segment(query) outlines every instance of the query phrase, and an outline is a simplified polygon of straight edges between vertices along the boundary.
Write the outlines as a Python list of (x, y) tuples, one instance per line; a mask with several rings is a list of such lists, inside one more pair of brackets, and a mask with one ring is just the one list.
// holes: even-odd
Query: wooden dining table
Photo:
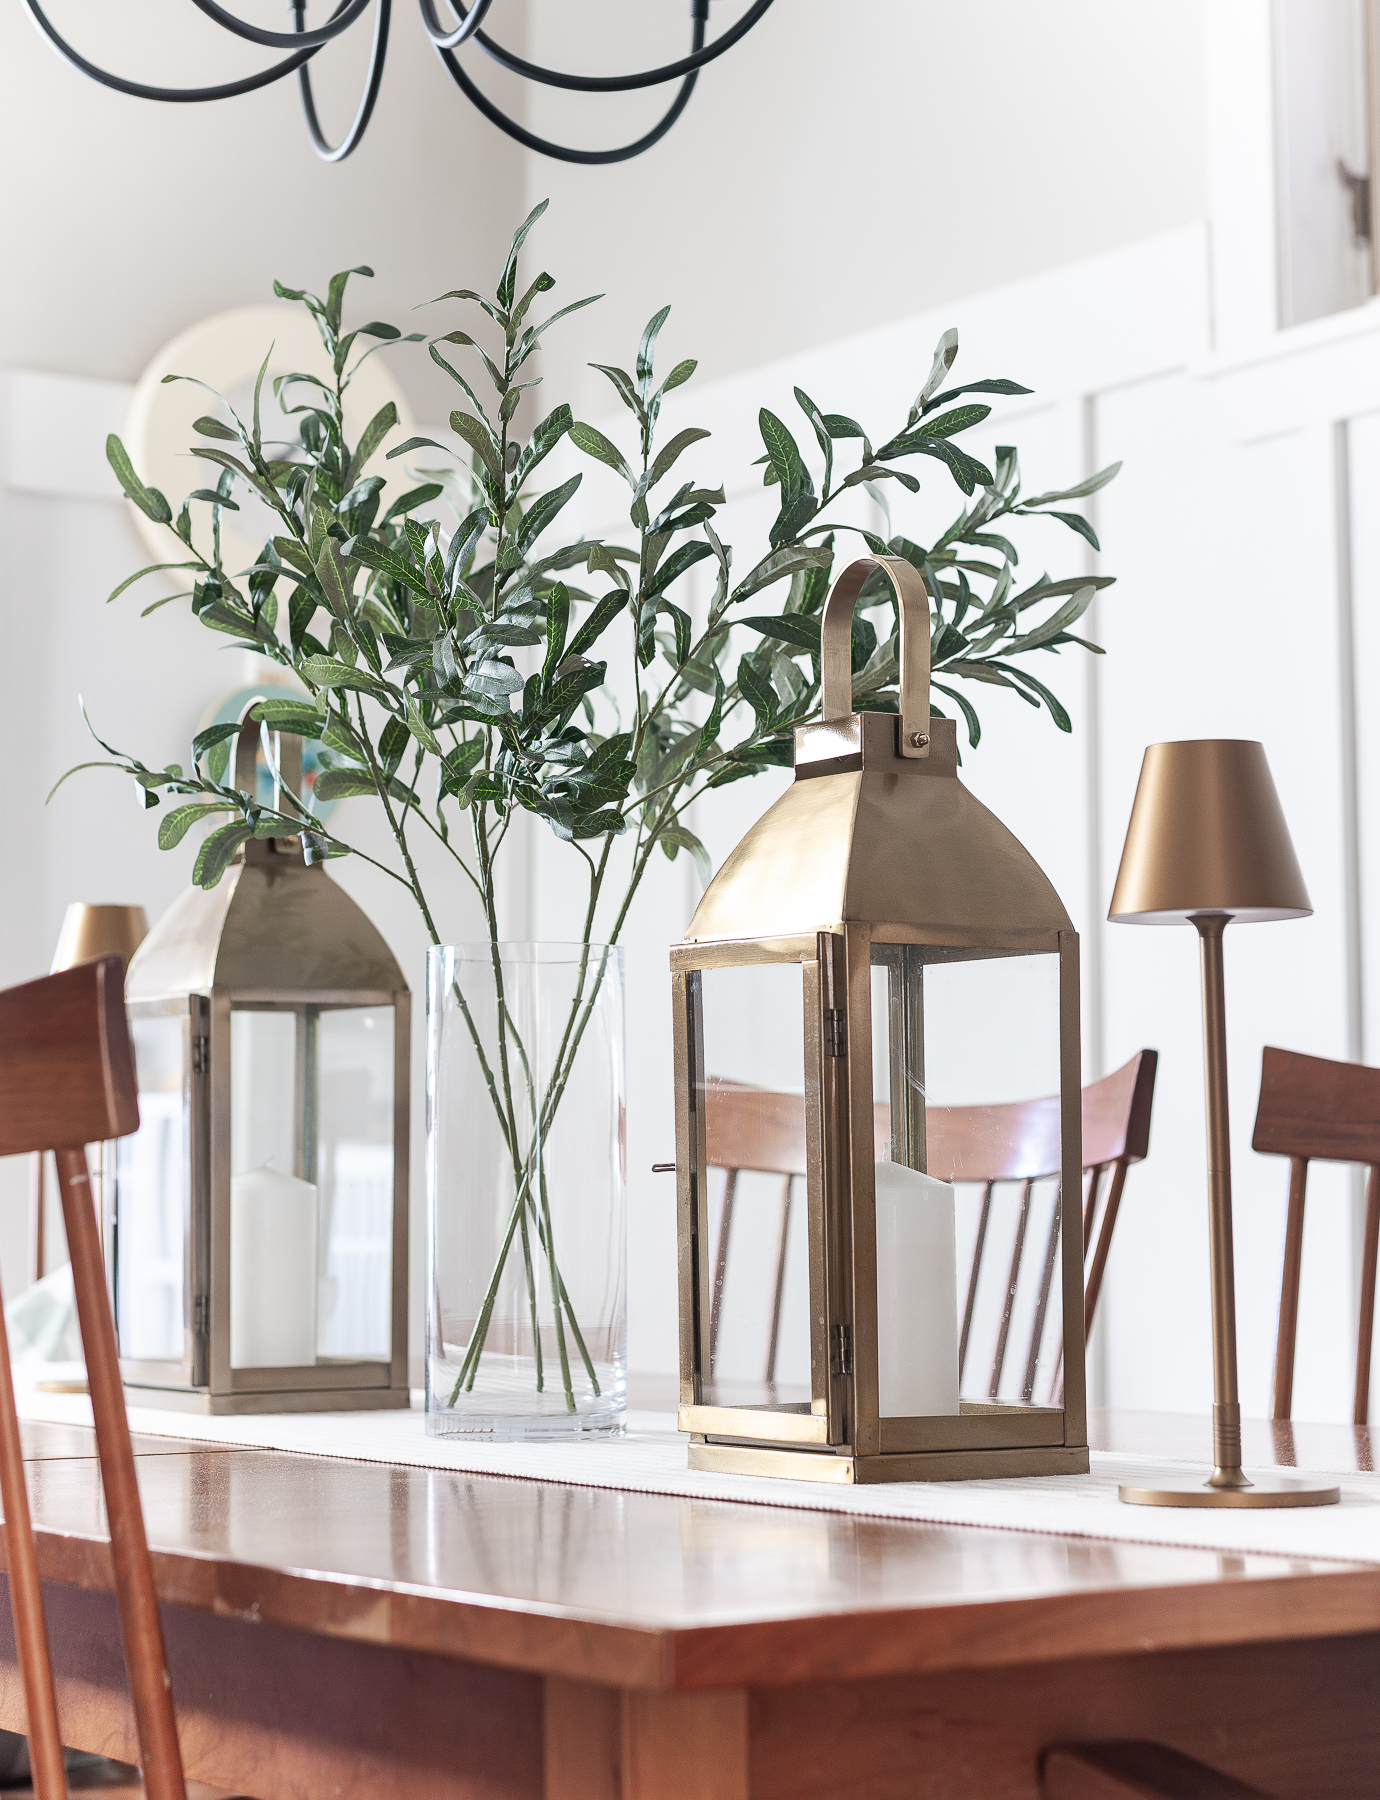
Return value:
[[(1041, 1748), (1061, 1739), (1155, 1738), (1282, 1799), (1380, 1793), (1380, 1527), (1375, 1562), (1207, 1550), (625, 1491), (135, 1435), (138, 1470), (164, 1619), (187, 1774), (222, 1791), (272, 1800), (853, 1800), (1031, 1800)], [(66, 1743), (131, 1761), (136, 1754), (92, 1431), (31, 1420), (22, 1428)], [(1246, 1464), (1371, 1470), (1371, 1435), (1361, 1428), (1246, 1425)], [(1188, 1459), (1207, 1453), (1205, 1419), (1119, 1412), (1092, 1415), (1095, 1448)], [(0, 1726), (23, 1731), (24, 1708), (7, 1603), (0, 1618)]]

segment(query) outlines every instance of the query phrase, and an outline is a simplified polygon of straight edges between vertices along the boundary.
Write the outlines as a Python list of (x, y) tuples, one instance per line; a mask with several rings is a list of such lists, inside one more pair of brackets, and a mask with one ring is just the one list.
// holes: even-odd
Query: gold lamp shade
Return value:
[(143, 906), (74, 902), (67, 907), (50, 973), (57, 973), (81, 963), (111, 954), (121, 955), (126, 967), (148, 932), (148, 923)]
[(1108, 919), (1143, 924), (1183, 924), (1196, 914), (1219, 913), (1247, 923), (1307, 917), (1313, 910), (1261, 743), (1247, 740), (1192, 740), (1153, 744), (1146, 749)]

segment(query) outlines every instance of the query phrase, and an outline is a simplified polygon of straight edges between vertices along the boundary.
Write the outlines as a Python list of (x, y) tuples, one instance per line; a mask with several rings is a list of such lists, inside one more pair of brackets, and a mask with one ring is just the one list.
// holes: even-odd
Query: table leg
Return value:
[(685, 1694), (620, 1690), (549, 1676), (545, 1683), (545, 1800), (748, 1800), (748, 1695), (741, 1689)]

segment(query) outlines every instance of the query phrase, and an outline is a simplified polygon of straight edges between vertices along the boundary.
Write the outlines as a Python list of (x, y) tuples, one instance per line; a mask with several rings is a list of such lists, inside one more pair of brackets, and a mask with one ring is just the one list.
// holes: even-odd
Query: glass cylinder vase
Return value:
[(610, 946), (541, 943), (481, 944), (433, 947), (428, 963), (427, 1164), (428, 1225), (427, 1432), (508, 1440), (547, 1440), (621, 1432), (626, 1402), (626, 1194), (623, 952)]

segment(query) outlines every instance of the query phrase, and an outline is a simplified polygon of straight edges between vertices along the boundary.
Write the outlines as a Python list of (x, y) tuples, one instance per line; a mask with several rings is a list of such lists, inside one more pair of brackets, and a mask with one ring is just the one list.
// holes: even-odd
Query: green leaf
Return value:
[(224, 825), (211, 833), (201, 845), (193, 865), (192, 878), (193, 884), (204, 889), (214, 888), (242, 844), (254, 834), (251, 827), (241, 821)]
[(658, 397), (663, 396), (688, 381), (698, 366), (696, 359), (686, 359), (676, 365), (662, 384), (658, 392)]
[(388, 686), (366, 670), (355, 668), (328, 656), (318, 654), (305, 657), (299, 669), (304, 679), (318, 689), (342, 688), (355, 689), (391, 699), (392, 695)]
[(702, 884), (707, 887), (713, 875), (712, 863), (707, 850), (699, 838), (683, 826), (673, 825), (660, 832), (657, 839), (668, 859), (674, 860), (680, 849), (685, 849), (693, 856), (700, 873)]
[(146, 487), (140, 480), (118, 435), (112, 433), (107, 436), (106, 448), (107, 458), (126, 496), (154, 522), (171, 524), (173, 516), (171, 507), (159, 490)]
[[(1081, 515), (1055, 510), (1047, 510), (1030, 516), (1052, 518), (1059, 520), (1086, 540), (1094, 550), (1100, 550), (1100, 543), (1090, 522)], [(1026, 510), (1023, 506), (1020, 510), (1025, 514)]]
[(648, 321), (640, 341), (635, 365), (640, 398), (645, 405), (653, 373), (654, 346), (671, 309), (668, 305), (661, 309)]
[(964, 716), (967, 725), (969, 746), (975, 748), (979, 745), (981, 734), (981, 726), (979, 716), (969, 700), (958, 691), (938, 681), (933, 681), (932, 686), (952, 699), (958, 705)]
[(563, 583), (554, 584), (548, 603), (547, 646), (540, 679), (543, 689), (548, 686), (557, 667), (564, 657), (570, 610), (569, 595)]
[(371, 279), (374, 271), (367, 266), (361, 265), (350, 269), (336, 273), (330, 280), (325, 308), (325, 317), (334, 331), (338, 331), (341, 322), (344, 294), (350, 275), (357, 274)]
[(442, 755), (442, 747), (422, 716), (415, 696), (409, 694), (407, 705), (407, 724), (414, 738), (430, 753), (438, 756)]
[(542, 495), (527, 512), (517, 537), (517, 548), (524, 554), (540, 534), (554, 519), (580, 486), (582, 475), (578, 473), (559, 487)]
[(637, 480), (622, 454), (608, 438), (594, 427), (582, 422), (576, 422), (568, 429), (571, 442), (584, 453), (603, 462), (620, 473), (632, 488), (636, 489)]
[(767, 677), (755, 664), (750, 656), (743, 656), (739, 662), (737, 672), (737, 683), (740, 693), (750, 704), (756, 716), (759, 731), (767, 729), (774, 718), (777, 701), (775, 693)]
[(626, 372), (614, 366), (594, 363), (589, 366), (606, 375), (625, 404), (641, 419), (645, 414), (632, 378)]
[(216, 813), (236, 810), (229, 802), (191, 804), (177, 808), (162, 819), (158, 833), (158, 845), (161, 850), (170, 850), (179, 843), (193, 824)]
[(499, 305), (506, 308), (511, 306), (514, 296), (517, 264), (519, 253), (530, 231), (549, 206), (549, 200), (544, 199), (534, 208), (514, 234), (498, 287), (497, 294)]
[(520, 488), (533, 469), (539, 465), (572, 427), (573, 417), (569, 405), (562, 403), (538, 424), (518, 458), (514, 474), (514, 485)]
[(454, 456), (453, 448), (441, 444), (429, 438), (417, 436), (408, 439), (388, 452), (384, 460), (391, 460), (419, 448), (427, 448), (437, 450), (449, 456)]
[[(240, 434), (212, 416), (200, 416), (193, 422), (192, 429), (204, 436), (225, 441), (240, 442)], [(169, 822), (165, 820), (165, 825)]]
[(626, 592), (620, 590), (611, 593), (598, 603), (567, 647), (566, 656), (583, 655), (590, 649), (608, 626), (627, 606), (629, 597)]
[(107, 605), (116, 598), (129, 587), (150, 573), (162, 570), (200, 568), (204, 566), (198, 561), (191, 561), (150, 565), (125, 578), (111, 593), (107, 599)]
[(956, 408), (933, 419), (926, 417), (924, 424), (924, 434), (933, 437), (949, 436), (966, 429), (988, 417), (992, 408), (983, 404), (969, 405)]
[(942, 335), (936, 347), (930, 372), (911, 409), (907, 424), (912, 424), (918, 418), (925, 403), (937, 390), (957, 356), (959, 339), (957, 329), (949, 328)]
[(442, 495), (445, 490), (440, 483), (426, 483), (418, 487), (407, 491), (391, 504), (381, 523), (385, 526), (405, 514), (428, 504)]
[(1053, 502), (1086, 497), (1096, 492), (1113, 480), (1123, 466), (1122, 461), (1117, 461), (1077, 485), (1066, 490), (1054, 491), (1022, 500), (1022, 508), (1043, 506)]
[(350, 769), (328, 769), (318, 773), (314, 786), (315, 799), (323, 802), (352, 797), (374, 796), (378, 791), (372, 778), (366, 773)]
[(777, 639), (810, 652), (816, 656), (820, 655), (821, 620), (818, 616), (803, 616), (797, 613), (788, 613), (775, 617), (746, 617), (738, 622), (761, 633), (769, 639)]
[[(732, 592), (730, 604), (743, 600), (774, 582), (801, 569), (826, 568), (832, 563), (833, 553), (831, 548), (799, 544), (783, 546), (771, 552), (758, 563)], [(889, 553), (881, 539), (877, 539), (881, 554)]]
[(479, 419), (461, 410), (454, 410), (450, 416), (451, 427), (477, 453), (491, 474), (497, 477), (500, 473), (498, 455), (489, 432)]
[(361, 436), (344, 478), (343, 486), (347, 490), (353, 487), (363, 470), (386, 436), (398, 423), (396, 405), (390, 399), (370, 421)]
[(192, 740), (191, 751), (193, 766), (198, 765), (208, 750), (238, 735), (241, 728), (237, 720), (215, 724), (196, 734)]
[(352, 559), (405, 585), (424, 598), (430, 598), (430, 591), (423, 571), (381, 543), (377, 538), (362, 535), (350, 541), (350, 554)]
[(353, 570), (341, 554), (339, 544), (334, 538), (326, 537), (322, 545), (315, 572), (330, 606), (340, 620), (348, 620), (353, 614)]
[(795, 439), (785, 424), (765, 407), (759, 410), (759, 427), (771, 465), (782, 488), (784, 500), (789, 501), (808, 487), (808, 477)]
[(647, 490), (653, 487), (667, 474), (684, 450), (694, 443), (712, 435), (708, 430), (700, 428), (688, 428), (679, 432), (662, 448), (651, 466), (647, 479)]
[(267, 724), (274, 730), (311, 739), (321, 739), (329, 723), (329, 713), (313, 708), (305, 698), (299, 700), (269, 699), (261, 701), (252, 708), (251, 717)]

